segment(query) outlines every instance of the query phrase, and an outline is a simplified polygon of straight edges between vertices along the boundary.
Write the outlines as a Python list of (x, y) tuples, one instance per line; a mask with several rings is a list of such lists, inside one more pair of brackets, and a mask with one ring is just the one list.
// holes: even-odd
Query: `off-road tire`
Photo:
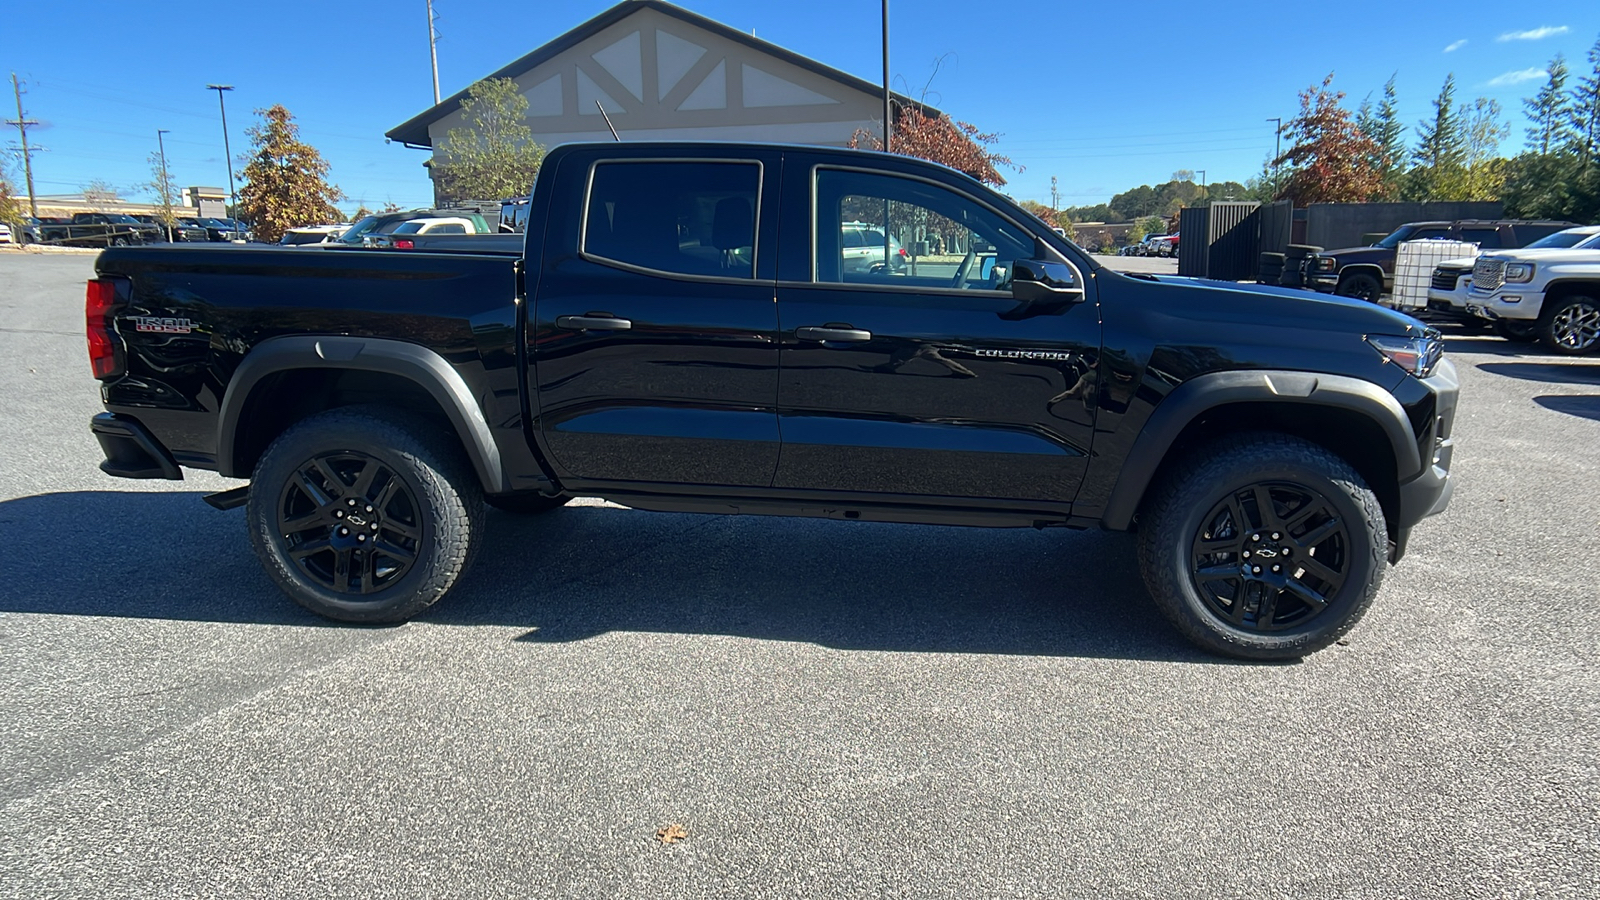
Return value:
[(1538, 321), (1538, 339), (1552, 352), (1564, 355), (1583, 355), (1600, 349), (1600, 299), (1584, 295), (1567, 295), (1554, 302), (1548, 301)]
[[(483, 494), (475, 472), (449, 427), (391, 407), (371, 405), (337, 408), (302, 419), (274, 440), (255, 466), (247, 512), (251, 545), (270, 578), (294, 601), (317, 614), (344, 622), (389, 623), (409, 620), (442, 598), (461, 577), (482, 537), (485, 518)], [(298, 562), (290, 553), (303, 552), (321, 534), (325, 543), (334, 544), (338, 523), (330, 517), (287, 536), (281, 516), (299, 502), (301, 514), (313, 496), (297, 473), (329, 458), (352, 467), (373, 461), (384, 484), (396, 478), (395, 495), (374, 519), (372, 543), (355, 558), (372, 558), (370, 577), (365, 570), (352, 576), (347, 554), (345, 590), (318, 577), (317, 567), (339, 557), (332, 548)], [(411, 552), (410, 563), (390, 562), (401, 573), (382, 583), (375, 550), (383, 537)], [(350, 510), (366, 509), (359, 485), (342, 482), (321, 492), (330, 501), (305, 517), (320, 516), (338, 501), (357, 500)], [(374, 587), (364, 594), (350, 583), (356, 577), (367, 586), (369, 576)], [(386, 530), (391, 527), (414, 531), (414, 539)]]
[(1348, 297), (1365, 300), (1372, 303), (1377, 303), (1382, 297), (1382, 282), (1376, 277), (1366, 273), (1357, 272), (1346, 276), (1340, 279), (1336, 289), (1336, 294)]
[(564, 506), (570, 501), (569, 497), (548, 497), (534, 493), (517, 493), (519, 494), (488, 495), (484, 498), (487, 505), (501, 511), (523, 515), (530, 515), (544, 513)]
[[(1215, 653), (1250, 660), (1285, 660), (1305, 656), (1338, 641), (1360, 620), (1380, 588), (1385, 571), (1388, 545), (1386, 522), (1377, 497), (1352, 466), (1328, 450), (1304, 440), (1276, 433), (1253, 433), (1217, 441), (1193, 453), (1163, 476), (1146, 499), (1139, 518), (1138, 554), (1145, 583), (1157, 606), (1179, 632), (1198, 646)], [(1345, 523), (1341, 542), (1345, 579), (1327, 598), (1326, 606), (1298, 625), (1275, 631), (1235, 626), (1203, 596), (1203, 584), (1215, 584), (1196, 575), (1197, 542), (1213, 510), (1241, 492), (1266, 483), (1277, 491), (1300, 489), (1317, 495)], [(1246, 542), (1257, 526), (1246, 520), (1238, 538)], [(1280, 549), (1277, 558), (1290, 562)]]

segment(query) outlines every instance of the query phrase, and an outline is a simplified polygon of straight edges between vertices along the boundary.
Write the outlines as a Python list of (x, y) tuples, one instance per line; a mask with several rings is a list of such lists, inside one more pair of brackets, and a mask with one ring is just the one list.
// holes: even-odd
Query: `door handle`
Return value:
[(568, 330), (583, 331), (591, 330), (600, 331), (617, 331), (630, 330), (632, 326), (631, 321), (627, 319), (605, 316), (575, 315), (557, 316), (556, 323), (557, 327)]
[(873, 339), (870, 331), (844, 327), (802, 326), (795, 329), (796, 339), (823, 342), (865, 342)]

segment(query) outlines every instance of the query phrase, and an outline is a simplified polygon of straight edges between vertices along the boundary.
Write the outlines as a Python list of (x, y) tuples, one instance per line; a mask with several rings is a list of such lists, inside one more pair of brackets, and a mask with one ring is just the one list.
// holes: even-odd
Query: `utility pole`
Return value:
[(888, 153), (891, 149), (892, 129), (892, 119), (889, 58), (889, 0), (882, 0), (882, 52), (883, 74), (884, 151)]
[(441, 102), (436, 46), (437, 34), (435, 24), (435, 15), (433, 9), (433, 0), (427, 0), (427, 6), (430, 52), (432, 63), (433, 89), (434, 102), (436, 106)]
[[(208, 84), (205, 88), (218, 91), (228, 173), (229, 179), (229, 193), (234, 209), (226, 218), (237, 223), (237, 197), (228, 136), (225, 111), (224, 92), (235, 90), (233, 85)], [(234, 235), (238, 235), (236, 224)]]
[(17, 108), (17, 119), (6, 123), (17, 127), (20, 135), (22, 155), (31, 216), (37, 217), (38, 213), (35, 196), (33, 177), (31, 169), (31, 153), (27, 139), (27, 127), (39, 125), (37, 121), (27, 119), (22, 108), (20, 83), (14, 71), (12, 77)]
[(160, 192), (163, 208), (163, 223), (166, 228), (168, 242), (171, 243), (173, 238), (172, 226), (171, 193), (171, 183), (168, 172), (164, 149), (164, 142), (163, 135), (171, 131), (166, 129), (157, 129), (161, 179)]
[(1277, 176), (1280, 168), (1281, 146), (1282, 117), (1268, 117), (1264, 121), (1270, 121), (1275, 123), (1275, 154), (1273, 160), (1273, 188), (1275, 192), (1277, 188)]
[(1059, 209), (1059, 201), (1058, 180), (1056, 176), (1051, 176), (1051, 193), (1052, 201), (1051, 208), (1054, 211)]

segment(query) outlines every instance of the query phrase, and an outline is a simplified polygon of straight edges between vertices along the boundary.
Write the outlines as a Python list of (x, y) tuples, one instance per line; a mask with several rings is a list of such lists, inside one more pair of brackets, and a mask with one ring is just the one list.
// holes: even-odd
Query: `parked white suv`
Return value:
[(1473, 314), (1492, 321), (1509, 337), (1537, 338), (1554, 352), (1573, 355), (1600, 350), (1600, 228), (1595, 234), (1573, 247), (1502, 250), (1480, 256), (1474, 264), (1471, 285), (1466, 294), (1466, 307)]

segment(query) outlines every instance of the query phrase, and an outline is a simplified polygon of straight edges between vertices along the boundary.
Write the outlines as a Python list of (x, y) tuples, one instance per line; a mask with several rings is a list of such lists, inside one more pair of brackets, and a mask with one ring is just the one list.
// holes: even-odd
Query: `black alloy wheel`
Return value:
[(1355, 273), (1347, 276), (1340, 281), (1335, 292), (1339, 295), (1361, 299), (1374, 304), (1378, 303), (1381, 297), (1382, 289), (1381, 282), (1375, 277), (1369, 274), (1361, 273)]
[(1193, 540), (1189, 564), (1195, 587), (1210, 612), (1240, 630), (1265, 634), (1306, 625), (1323, 612), (1349, 577), (1348, 526), (1327, 498), (1303, 485), (1281, 482), (1251, 484), (1229, 494), (1206, 515)]
[(370, 623), (403, 622), (444, 597), (464, 573), (480, 540), (484, 521), (483, 495), (477, 476), (449, 425), (387, 406), (338, 407), (300, 420), (275, 439), (255, 464), (247, 508), (251, 544), (269, 577), (294, 601), (318, 614), (342, 621)]
[(283, 487), (277, 507), (277, 521), (287, 554), (302, 575), (324, 588), (347, 594), (374, 594), (395, 584), (414, 566), (423, 532), (416, 495), (399, 475), (377, 459), (354, 450), (321, 453), (302, 463)]
[(1600, 347), (1600, 301), (1584, 296), (1569, 296), (1559, 301), (1544, 322), (1542, 337), (1545, 345), (1557, 353), (1575, 355), (1587, 353)]

